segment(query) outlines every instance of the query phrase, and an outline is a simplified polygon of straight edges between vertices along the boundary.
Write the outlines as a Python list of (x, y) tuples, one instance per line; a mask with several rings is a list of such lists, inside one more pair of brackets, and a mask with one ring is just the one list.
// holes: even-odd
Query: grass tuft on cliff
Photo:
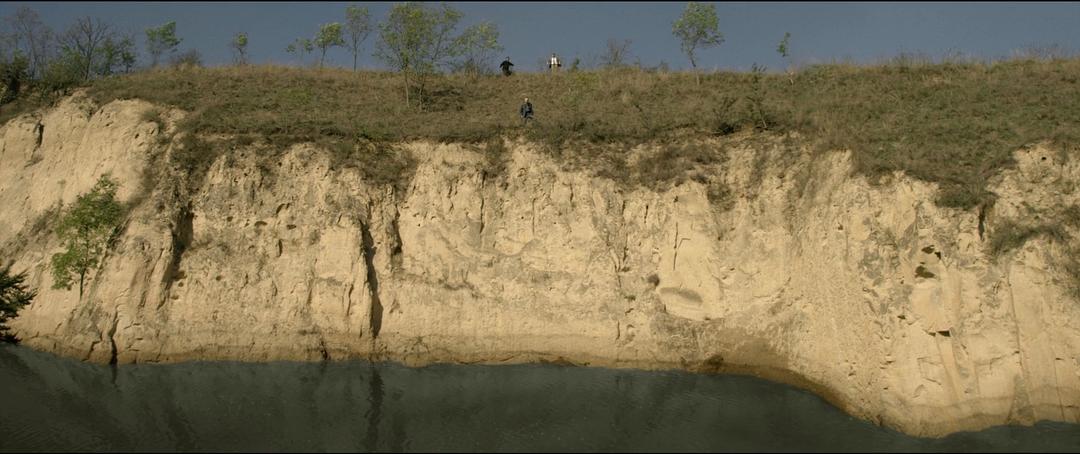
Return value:
[[(395, 73), (263, 66), (167, 69), (97, 80), (88, 89), (96, 102), (135, 98), (192, 111), (182, 129), (200, 134), (259, 135), (278, 145), (304, 141), (336, 142), (361, 151), (361, 144), (423, 139), (484, 144), (498, 137), (524, 136), (557, 151), (569, 142), (630, 145), (662, 141), (685, 134), (727, 135), (748, 128), (776, 133), (797, 132), (820, 150), (851, 149), (857, 172), (873, 177), (901, 170), (914, 177), (941, 185), (939, 205), (968, 209), (993, 199), (985, 188), (986, 180), (1011, 163), (1012, 151), (1047, 139), (1070, 153), (1080, 148), (1080, 59), (1016, 60), (991, 63), (923, 63), (901, 58), (886, 64), (867, 66), (837, 64), (809, 66), (795, 73), (791, 79), (785, 74), (720, 72), (702, 75), (700, 86), (692, 74), (631, 69), (478, 77), (444, 75), (436, 77), (427, 93), (424, 110), (405, 105), (401, 78)], [(516, 110), (526, 95), (535, 103), (536, 123), (521, 127)], [(649, 162), (655, 172), (664, 173), (661, 163)]]

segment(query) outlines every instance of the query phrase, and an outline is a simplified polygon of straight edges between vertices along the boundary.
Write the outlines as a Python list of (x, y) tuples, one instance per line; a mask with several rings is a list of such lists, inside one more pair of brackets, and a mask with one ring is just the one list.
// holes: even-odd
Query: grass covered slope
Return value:
[[(871, 176), (902, 170), (914, 177), (942, 185), (938, 204), (968, 209), (991, 199), (984, 182), (1009, 163), (1013, 150), (1048, 139), (1065, 151), (1077, 151), (1080, 138), (1080, 59), (1017, 60), (990, 64), (972, 63), (913, 64), (905, 61), (876, 66), (824, 65), (810, 67), (793, 74), (717, 73), (703, 75), (698, 85), (690, 73), (651, 72), (634, 69), (470, 78), (456, 75), (436, 76), (426, 89), (424, 109), (405, 105), (402, 78), (395, 73), (304, 69), (264, 66), (177, 69), (146, 72), (94, 81), (88, 92), (99, 102), (137, 98), (194, 112), (181, 129), (204, 134), (256, 135), (277, 143), (318, 140), (344, 144), (426, 139), (441, 141), (482, 142), (498, 136), (521, 135), (556, 149), (568, 141), (631, 144), (660, 141), (682, 133), (722, 135), (749, 128), (781, 133), (796, 132), (820, 149), (851, 149), (858, 172)], [(537, 122), (526, 129), (520, 126), (517, 110), (524, 96), (532, 98)]]

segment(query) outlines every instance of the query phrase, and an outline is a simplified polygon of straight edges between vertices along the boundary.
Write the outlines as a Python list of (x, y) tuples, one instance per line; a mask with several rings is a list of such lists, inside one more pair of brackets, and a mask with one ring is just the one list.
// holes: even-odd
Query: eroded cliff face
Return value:
[[(1069, 245), (1050, 236), (1034, 236), (1018, 249), (994, 259), (986, 253), (989, 237), (1000, 224), (1077, 205), (1080, 167), (1042, 146), (1016, 152), (1017, 165), (990, 184), (999, 198), (995, 206), (975, 212), (936, 207), (934, 186), (897, 174), (876, 185), (852, 175), (847, 153), (797, 154), (775, 141), (705, 141), (728, 158), (721, 177), (734, 196), (722, 208), (709, 200), (707, 188), (692, 180), (664, 191), (632, 190), (582, 171), (567, 171), (528, 143), (510, 143), (506, 172), (489, 174), (481, 155), (458, 145), (402, 144), (420, 162), (405, 191), (366, 183), (357, 169), (336, 165), (326, 152), (307, 145), (294, 146), (269, 166), (253, 145), (217, 159), (191, 192), (164, 182), (179, 176), (165, 164), (172, 146), (156, 144), (163, 131), (141, 116), (151, 105), (138, 101), (115, 102), (99, 108), (76, 96), (39, 117), (21, 117), (0, 128), (0, 252), (27, 271), (39, 295), (11, 324), (26, 346), (99, 362), (164, 362), (203, 359), (242, 360), (376, 358), (422, 364), (429, 362), (494, 363), (552, 361), (599, 366), (750, 372), (807, 386), (854, 414), (913, 434), (934, 436), (998, 424), (1080, 420), (1080, 333), (1080, 307), (1065, 269)], [(48, 229), (51, 210), (87, 191), (104, 171), (121, 182), (120, 199), (136, 202), (125, 228), (80, 299), (77, 291), (53, 290), (48, 258), (62, 247)]]

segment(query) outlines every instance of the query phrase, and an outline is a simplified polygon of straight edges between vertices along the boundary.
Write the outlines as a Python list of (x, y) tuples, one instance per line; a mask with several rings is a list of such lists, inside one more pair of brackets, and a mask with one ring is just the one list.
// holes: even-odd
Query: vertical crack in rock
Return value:
[(180, 266), (184, 252), (189, 248), (193, 240), (193, 221), (194, 215), (189, 204), (189, 206), (180, 211), (175, 227), (172, 232), (172, 257), (170, 262), (163, 275), (162, 284), (166, 287), (158, 304), (159, 309), (165, 303), (170, 295), (172, 285), (180, 274)]
[(110, 356), (109, 364), (115, 366), (117, 363), (118, 349), (115, 340), (115, 334), (117, 329), (118, 323), (118, 313), (114, 312), (111, 326), (107, 334), (109, 338), (111, 351)]
[(379, 288), (377, 272), (374, 265), (375, 248), (368, 224), (362, 221), (360, 223), (362, 238), (363, 255), (367, 269), (367, 281), (371, 299), (371, 306), (370, 327), (373, 342), (377, 337), (381, 329), (383, 309), (379, 296)]
[(351, 313), (351, 309), (353, 304), (352, 296), (354, 288), (353, 283), (349, 283), (346, 295), (345, 318), (348, 319)]
[(981, 242), (984, 240), (985, 224), (986, 212), (987, 208), (986, 204), (982, 204), (979, 208), (978, 217), (978, 234)]
[(534, 196), (531, 201), (531, 210), (532, 214), (531, 223), (531, 231), (532, 237), (536, 238), (536, 199)]
[(44, 124), (40, 121), (36, 123), (34, 128), (35, 140), (35, 152), (40, 148), (43, 141)]
[(390, 269), (391, 273), (401, 268), (402, 254), (402, 242), (399, 230), (399, 221), (400, 213), (395, 206), (394, 218), (391, 221), (391, 240), (394, 242), (391, 244), (390, 263)]
[(629, 250), (628, 246), (629, 240), (629, 233), (626, 228), (622, 228), (623, 237), (622, 240), (622, 253), (620, 263), (620, 272), (624, 271), (627, 267), (628, 256)]
[(328, 361), (330, 358), (326, 344), (324, 338), (320, 331), (319, 343), (319, 347), (322, 361)]
[(675, 230), (675, 236), (674, 234), (675, 241), (673, 249), (673, 260), (672, 271), (674, 271), (676, 267), (679, 245), (680, 241), (679, 240), (679, 225), (676, 221)]
[(483, 172), (481, 172), (480, 191), (479, 190), (480, 200), (480, 226), (479, 233), (481, 249), (483, 246), (483, 240), (482, 238), (485, 227), (485, 216), (484, 212), (485, 204), (485, 197), (484, 190), (486, 178), (486, 174)]

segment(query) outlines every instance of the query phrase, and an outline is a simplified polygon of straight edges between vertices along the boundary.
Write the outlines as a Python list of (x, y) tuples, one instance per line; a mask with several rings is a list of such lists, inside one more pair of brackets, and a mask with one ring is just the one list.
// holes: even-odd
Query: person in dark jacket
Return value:
[(523, 124), (527, 124), (529, 120), (533, 119), (533, 107), (528, 98), (524, 98), (524, 102), (520, 108), (520, 114), (523, 120)]
[(508, 76), (512, 75), (511, 67), (514, 65), (510, 62), (510, 58), (508, 56), (500, 65), (504, 76)]

